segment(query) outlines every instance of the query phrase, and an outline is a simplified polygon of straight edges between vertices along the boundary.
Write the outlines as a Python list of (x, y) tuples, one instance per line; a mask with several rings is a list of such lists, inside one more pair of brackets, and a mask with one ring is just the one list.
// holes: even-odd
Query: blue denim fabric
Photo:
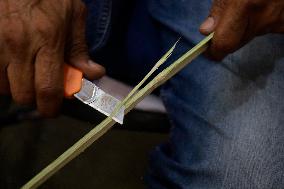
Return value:
[[(161, 93), (173, 125), (169, 141), (165, 144), (156, 148), (151, 156), (149, 172), (147, 178), (148, 188), (217, 189), (227, 188), (238, 189), (279, 189), (284, 188), (284, 129), (283, 125), (284, 105), (282, 98), (284, 91), (283, 85), (284, 79), (284, 36), (277, 35), (259, 37), (242, 49), (226, 58), (222, 63), (216, 63), (208, 60), (203, 57), (198, 58), (164, 86)], [(158, 20), (165, 26), (162, 31), (164, 47), (168, 47), (181, 34), (186, 40), (178, 50), (178, 54), (195, 44), (200, 38), (198, 31), (198, 26), (207, 15), (210, 7), (210, 1), (204, 0), (152, 0), (149, 9), (154, 19)]]
[(86, 5), (88, 10), (86, 35), (87, 41), (89, 47), (89, 51), (91, 55), (94, 54), (103, 47), (106, 43), (109, 35), (110, 29), (111, 16), (112, 6), (112, 0), (83, 0), (83, 1)]
[[(168, 142), (155, 148), (150, 157), (149, 170), (145, 179), (148, 189), (163, 189), (167, 188), (184, 189), (284, 189), (284, 183), (284, 103), (282, 96), (284, 92), (284, 35), (267, 35), (256, 39), (240, 50), (226, 58), (222, 63), (215, 63), (203, 57), (197, 59), (163, 86), (161, 94), (168, 111), (173, 126)], [(159, 29), (161, 51), (165, 52), (181, 35), (183, 39), (176, 51), (174, 59), (197, 43), (202, 37), (198, 32), (199, 25), (207, 15), (211, 4), (210, 0), (144, 0), (148, 3), (148, 11), (144, 14), (150, 14), (153, 20), (157, 21), (156, 29)], [(145, 62), (145, 64), (152, 64), (152, 62)]]

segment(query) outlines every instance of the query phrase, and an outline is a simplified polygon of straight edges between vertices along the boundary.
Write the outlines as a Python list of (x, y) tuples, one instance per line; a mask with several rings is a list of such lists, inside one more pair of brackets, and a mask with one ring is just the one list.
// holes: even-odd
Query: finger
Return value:
[[(279, 12), (277, 12), (279, 13), (275, 15), (278, 15), (278, 18), (274, 19), (279, 21), (275, 23), (277, 24), (273, 24), (273, 26), (271, 28), (271, 32), (283, 34), (284, 32), (284, 13), (283, 9)], [(283, 4), (284, 6), (284, 3)]]
[(212, 58), (216, 60), (220, 60), (230, 53), (234, 52), (236, 50), (243, 44), (243, 39), (248, 38), (246, 32), (249, 22), (248, 14), (246, 8), (238, 1), (232, 1), (235, 2), (228, 5), (223, 13), (222, 17), (219, 18), (219, 21), (217, 26), (215, 32), (211, 45), (209, 49), (209, 53)]
[(10, 90), (8, 78), (7, 73), (6, 64), (2, 62), (0, 62), (0, 113), (4, 111), (9, 107), (10, 101)]
[(6, 57), (6, 49), (4, 43), (2, 30), (0, 30), (0, 63), (0, 95), (9, 95), (10, 93), (10, 88), (7, 74), (8, 60)]
[(86, 43), (85, 35), (86, 15), (86, 9), (84, 4), (79, 0), (77, 0), (75, 6), (75, 10), (73, 14), (73, 23), (72, 27), (71, 40), (69, 44), (68, 43), (70, 51), (67, 54), (67, 58), (69, 63), (74, 66), (81, 70), (87, 78), (91, 80), (100, 78), (101, 77), (105, 74), (105, 69), (101, 66), (91, 61), (89, 61), (88, 50)]
[(84, 60), (77, 60), (72, 63), (72, 65), (78, 68), (82, 71), (83, 71), (85, 77), (91, 80), (99, 79), (105, 75), (105, 68), (99, 64), (98, 64), (91, 60), (86, 61)]
[(0, 95), (6, 95), (10, 93), (10, 89), (9, 84), (7, 73), (7, 66), (5, 65), (8, 65), (2, 62), (0, 62)]
[(63, 51), (61, 54), (59, 50), (47, 47), (42, 47), (39, 51), (36, 58), (35, 69), (35, 82), (36, 98), (38, 111), (45, 117), (53, 117), (58, 114), (63, 97), (63, 62), (64, 64)]
[(7, 79), (8, 77), (10, 87), (10, 91), (15, 102), (19, 104), (25, 105), (32, 104), (34, 100), (34, 69), (32, 61), (31, 53), (28, 48), (31, 43), (32, 42), (28, 40), (29, 38), (27, 31), (24, 26), (22, 20), (16, 19), (11, 20), (7, 20), (6, 27), (1, 29), (1, 33), (3, 44), (4, 53), (3, 56), (5, 56), (4, 61), (8, 61), (7, 62), (6, 68), (2, 67), (2, 72), (7, 72), (7, 78), (3, 80), (7, 84)]
[(4, 44), (1, 42), (4, 40), (0, 39), (0, 95), (5, 95), (10, 94), (10, 90), (8, 78), (7, 73), (8, 61), (6, 57), (5, 49), (4, 48)]
[(229, 0), (215, 0), (213, 3), (213, 4), (208, 17), (206, 19), (201, 25), (199, 29), (202, 34), (207, 35), (208, 35), (214, 31), (219, 22), (221, 16), (224, 12), (224, 10), (228, 1)]
[(202, 24), (199, 29), (200, 30), (200, 34), (201, 33), (204, 35), (208, 35), (214, 31), (216, 26), (216, 23), (214, 17), (209, 16)]
[(14, 101), (18, 104), (24, 105), (28, 105), (33, 104), (35, 96), (34, 87), (34, 67), (30, 59), (27, 58), (11, 57), (9, 62), (8, 71), (8, 75), (10, 86), (11, 93)]

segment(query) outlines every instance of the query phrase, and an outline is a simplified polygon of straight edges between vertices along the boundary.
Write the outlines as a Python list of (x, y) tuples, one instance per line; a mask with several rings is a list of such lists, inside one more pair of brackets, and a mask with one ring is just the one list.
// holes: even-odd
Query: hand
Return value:
[(87, 51), (87, 47), (85, 41), (85, 19), (86, 11), (83, 3), (79, 0), (0, 0), (0, 95), (11, 94), (16, 103), (25, 105), (32, 104), (36, 104), (39, 111), (43, 116), (50, 117), (56, 115), (60, 106), (63, 96), (63, 66), (64, 62), (68, 63), (82, 70), (87, 78), (92, 79), (100, 77), (104, 74), (104, 69), (101, 65), (90, 63)]
[(230, 53), (236, 51), (256, 36), (271, 33), (284, 33), (284, 0), (214, 0), (210, 14), (206, 21), (200, 26), (200, 32), (206, 35), (214, 31), (215, 33), (209, 51), (210, 56), (217, 60), (220, 60)]

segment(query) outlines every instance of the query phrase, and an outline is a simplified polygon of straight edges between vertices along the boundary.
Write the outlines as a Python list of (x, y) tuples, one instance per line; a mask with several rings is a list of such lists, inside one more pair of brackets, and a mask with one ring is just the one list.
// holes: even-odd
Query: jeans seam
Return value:
[(104, 3), (102, 7), (101, 12), (99, 15), (97, 28), (96, 29), (96, 33), (102, 37), (97, 38), (95, 42), (96, 45), (95, 46), (92, 50), (96, 50), (98, 49), (105, 44), (106, 41), (109, 33), (111, 20), (111, 19), (112, 1), (111, 0), (107, 1), (104, 1)]

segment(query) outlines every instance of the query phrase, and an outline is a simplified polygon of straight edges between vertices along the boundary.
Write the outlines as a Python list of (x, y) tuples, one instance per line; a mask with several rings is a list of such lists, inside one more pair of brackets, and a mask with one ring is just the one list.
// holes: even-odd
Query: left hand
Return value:
[(64, 95), (64, 88), (63, 75), (64, 63), (67, 63), (81, 70), (87, 78), (91, 80), (103, 76), (105, 71), (103, 67), (97, 64), (92, 63), (89, 59), (87, 45), (85, 39), (85, 18), (87, 10), (82, 0), (0, 0), (0, 95), (11, 95), (13, 99), (17, 104), (24, 105), (36, 105), (39, 112), (45, 117), (54, 117), (59, 113), (60, 105)]
[(236, 51), (256, 36), (271, 33), (284, 33), (284, 0), (214, 0), (211, 11), (208, 17), (200, 27), (200, 33), (207, 35), (212, 32), (215, 32), (211, 45), (208, 51), (211, 57), (216, 60), (220, 60), (230, 53)]

